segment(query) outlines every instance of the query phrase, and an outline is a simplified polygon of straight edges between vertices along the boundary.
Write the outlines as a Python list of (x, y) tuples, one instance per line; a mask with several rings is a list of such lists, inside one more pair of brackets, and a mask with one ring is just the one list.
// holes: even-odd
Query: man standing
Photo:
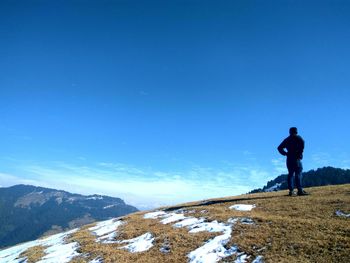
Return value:
[(283, 140), (283, 142), (277, 147), (278, 151), (283, 155), (288, 157), (286, 162), (288, 170), (288, 183), (289, 195), (292, 196), (294, 187), (293, 181), (293, 177), (295, 177), (296, 186), (298, 190), (297, 195), (309, 195), (302, 189), (302, 168), (303, 170), (301, 159), (302, 161), (303, 155), (304, 145), (304, 141), (301, 136), (298, 135), (297, 127), (290, 127), (289, 132), (290, 136)]

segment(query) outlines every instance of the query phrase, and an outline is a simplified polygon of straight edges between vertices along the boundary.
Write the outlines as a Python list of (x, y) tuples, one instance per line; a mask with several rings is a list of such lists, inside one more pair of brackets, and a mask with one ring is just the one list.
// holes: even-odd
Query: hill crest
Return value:
[(90, 195), (86, 196), (78, 194), (73, 194), (65, 191), (28, 185), (17, 185), (5, 188), (0, 188), (0, 248), (16, 244), (22, 242), (35, 239), (44, 234), (54, 234), (100, 220), (105, 220), (117, 216), (121, 216), (133, 212), (138, 211), (135, 207), (128, 205), (121, 199), (102, 195)]
[(0, 251), (1, 262), (19, 262), (25, 258), (30, 262), (52, 262), (52, 257), (60, 257), (60, 262), (167, 262), (292, 262), (350, 262), (350, 226), (349, 222), (350, 202), (350, 185), (339, 185), (313, 188), (307, 189), (312, 195), (301, 197), (288, 197), (285, 191), (253, 194), (188, 203), (172, 207), (164, 207), (154, 211), (140, 212), (117, 218), (92, 224), (64, 233), (38, 240)]

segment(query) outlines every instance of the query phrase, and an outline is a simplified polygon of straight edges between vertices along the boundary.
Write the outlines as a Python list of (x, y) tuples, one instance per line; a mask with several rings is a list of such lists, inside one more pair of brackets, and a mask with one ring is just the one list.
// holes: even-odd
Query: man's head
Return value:
[(289, 130), (289, 134), (292, 135), (297, 135), (298, 133), (297, 128), (295, 127), (291, 127)]

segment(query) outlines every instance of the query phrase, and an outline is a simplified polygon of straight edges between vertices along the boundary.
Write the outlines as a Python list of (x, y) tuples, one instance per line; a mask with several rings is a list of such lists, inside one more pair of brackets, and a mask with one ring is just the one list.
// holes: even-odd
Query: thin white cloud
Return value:
[(287, 167), (286, 169), (285, 159), (282, 157), (278, 157), (280, 158), (275, 158), (271, 160), (272, 166), (273, 164), (274, 172), (278, 175), (287, 173)]
[(311, 161), (318, 167), (326, 166), (330, 165), (331, 156), (327, 153), (321, 152), (316, 152), (318, 153), (313, 153), (311, 156)]
[(350, 169), (350, 160), (346, 159), (347, 160), (343, 160), (341, 163), (341, 168), (346, 169)]
[(345, 169), (348, 169), (350, 166), (350, 158), (347, 154), (339, 152), (333, 153), (332, 155), (328, 153), (324, 152), (316, 152), (311, 154), (310, 161), (310, 167), (314, 168), (318, 168), (328, 166), (337, 167)]
[(2, 187), (6, 187), (18, 184), (23, 184), (40, 185), (45, 187), (49, 187), (48, 186), (46, 183), (42, 183), (37, 181), (33, 179), (23, 178), (5, 173), (0, 173), (0, 184)]
[(66, 190), (72, 192), (84, 194), (91, 194), (96, 193), (120, 197), (129, 203), (139, 207), (153, 207), (161, 205), (171, 204), (218, 197), (235, 195), (247, 192), (256, 187), (260, 186), (266, 182), (267, 172), (261, 169), (254, 167), (243, 167), (220, 169), (207, 168), (196, 166), (184, 172), (172, 172), (156, 171), (149, 169), (141, 169), (118, 163), (99, 163), (94, 166), (83, 166), (61, 162), (57, 162), (47, 166), (37, 165), (24, 165), (20, 166), (21, 174), (26, 174), (26, 178), (18, 175), (0, 174), (0, 183), (7, 181), (13, 184), (25, 183)]

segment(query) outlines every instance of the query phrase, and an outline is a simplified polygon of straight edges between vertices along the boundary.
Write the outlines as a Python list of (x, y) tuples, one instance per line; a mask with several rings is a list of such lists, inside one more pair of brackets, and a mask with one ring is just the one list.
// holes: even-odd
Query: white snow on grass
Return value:
[(71, 243), (65, 244), (59, 243), (49, 247), (45, 250), (46, 255), (42, 258), (43, 259), (37, 262), (39, 263), (48, 263), (65, 262), (69, 262), (73, 257), (80, 255), (77, 251), (78, 247), (79, 249), (79, 245), (76, 241)]
[(249, 257), (249, 256), (243, 253), (239, 255), (238, 255), (235, 261), (233, 262), (236, 263), (245, 263), (248, 261), (246, 261)]
[(117, 237), (117, 231), (114, 231), (110, 233), (103, 236), (97, 238), (95, 241), (99, 243), (110, 244), (114, 243), (116, 242), (115, 238)]
[(243, 224), (247, 224), (250, 225), (254, 224), (254, 222), (251, 218), (243, 217), (241, 218), (232, 218), (228, 219), (228, 221), (226, 222), (233, 224), (237, 224), (235, 223), (239, 222)]
[[(237, 259), (233, 262), (240, 263), (244, 263), (249, 256), (244, 253), (240, 252), (237, 246), (233, 246), (229, 248), (225, 247), (231, 239), (232, 229), (235, 223), (240, 222), (243, 224), (253, 224), (254, 222), (249, 218), (230, 218), (227, 223), (222, 223), (215, 221), (205, 222), (205, 218), (185, 217), (182, 210), (178, 210), (171, 213), (167, 213), (163, 211), (158, 211), (145, 214), (143, 218), (154, 219), (161, 219), (160, 222), (164, 224), (179, 221), (172, 225), (177, 228), (186, 227), (189, 229), (189, 233), (208, 232), (216, 232), (223, 233), (207, 241), (205, 244), (188, 254), (189, 262), (192, 263), (214, 263), (228, 256), (237, 255)], [(242, 211), (249, 211), (256, 206), (254, 205), (236, 205), (236, 207)], [(259, 263), (259, 261), (255, 262)]]
[(263, 263), (264, 261), (262, 256), (257, 256), (252, 263)]
[(167, 224), (181, 220), (188, 218), (183, 215), (185, 214), (182, 214), (170, 213), (169, 216), (160, 221), (161, 223), (166, 224)]
[(143, 218), (148, 219), (156, 219), (161, 217), (168, 216), (168, 214), (166, 212), (162, 211), (154, 211), (156, 212), (152, 212), (144, 214)]
[(223, 232), (223, 234), (215, 237), (204, 244), (204, 245), (189, 253), (188, 257), (192, 263), (207, 263), (216, 262), (223, 258), (230, 256), (234, 254), (238, 251), (237, 247), (235, 246), (229, 249), (226, 249), (225, 246), (231, 239), (231, 234), (232, 230), (231, 225), (226, 225), (222, 223), (219, 223), (216, 221), (211, 222), (199, 224), (194, 228), (189, 231), (191, 233), (195, 233), (204, 231), (211, 232)]
[(189, 256), (189, 262), (192, 263), (212, 263), (220, 261), (223, 258), (237, 254), (238, 249), (235, 245), (229, 249), (227, 249), (223, 246), (228, 242), (225, 242), (225, 244), (216, 244), (216, 242), (220, 242), (220, 238), (218, 238), (222, 236), (219, 236), (214, 238), (214, 239), (209, 241), (204, 245), (189, 253), (188, 258)]
[(94, 227), (90, 227), (89, 229), (93, 234), (97, 236), (96, 242), (99, 242), (105, 244), (109, 244), (114, 243), (121, 244), (128, 243), (124, 246), (118, 248), (120, 249), (125, 249), (132, 253), (145, 251), (151, 248), (153, 245), (154, 238), (151, 233), (147, 233), (135, 238), (127, 240), (116, 240), (117, 232), (117, 228), (123, 224), (126, 224), (121, 220), (111, 219), (97, 223)]
[(189, 233), (196, 233), (205, 231), (208, 232), (225, 232), (231, 234), (231, 224), (218, 223), (217, 221), (214, 221), (210, 222), (205, 222), (193, 225), (189, 227), (190, 229)]
[(182, 213), (167, 213), (163, 211), (155, 211), (157, 212), (153, 212), (145, 214), (144, 217), (146, 219), (157, 219), (162, 218), (162, 220), (160, 222), (164, 224), (168, 224), (174, 222), (182, 220), (188, 218)]
[(11, 247), (0, 251), (0, 262), (5, 263), (13, 263), (22, 262), (26, 259), (24, 258), (18, 258), (20, 254), (27, 250), (27, 249), (35, 246), (40, 245), (38, 241), (32, 241), (30, 242), (29, 242)]
[(339, 210), (338, 209), (335, 213), (337, 216), (342, 217), (350, 218), (350, 213), (348, 214), (345, 213)]
[(127, 245), (120, 248), (125, 249), (132, 253), (141, 252), (149, 250), (153, 245), (154, 238), (151, 233), (148, 232), (138, 237), (132, 239), (120, 241), (117, 242), (120, 243), (130, 243)]
[(168, 214), (166, 212), (162, 211), (157, 211), (155, 212), (151, 212), (144, 215), (144, 218), (147, 219), (156, 219), (161, 217), (168, 216)]
[(114, 239), (116, 237), (117, 233), (116, 231), (119, 226), (123, 224), (123, 221), (114, 219), (109, 219), (111, 220), (102, 221), (98, 223), (93, 227), (88, 228), (93, 234), (97, 236), (96, 242), (108, 243), (112, 243), (115, 242)]
[(236, 204), (229, 207), (229, 208), (234, 210), (241, 211), (250, 211), (257, 206), (254, 205), (246, 204)]
[(223, 234), (215, 237), (206, 242), (204, 245), (189, 253), (188, 257), (189, 257), (191, 263), (208, 263), (217, 262), (221, 259), (230, 256), (234, 255), (238, 255), (235, 263), (245, 262), (247, 255), (243, 253), (238, 253), (238, 246), (233, 246), (230, 248), (225, 247), (230, 240), (232, 231), (233, 224), (239, 220), (231, 220), (232, 224), (226, 224), (215, 221), (209, 222), (205, 222), (197, 224), (191, 225), (189, 233), (196, 233), (205, 231), (208, 232), (222, 232)]
[(199, 218), (192, 217), (188, 217), (190, 218), (186, 218), (183, 220), (174, 224), (173, 226), (178, 228), (185, 227), (197, 224), (204, 222), (205, 219), (203, 218), (197, 219)]
[(46, 255), (38, 262), (43, 263), (59, 262), (62, 263), (69, 262), (73, 258), (80, 254), (76, 251), (79, 247), (78, 243), (74, 242), (69, 243), (65, 243), (65, 239), (79, 229), (73, 229), (73, 230), (66, 232), (50, 236), (46, 238), (28, 242), (0, 251), (0, 263), (15, 263), (26, 262), (26, 258), (18, 258), (20, 254), (26, 251), (26, 250), (35, 246), (41, 246), (46, 247), (45, 251)]

